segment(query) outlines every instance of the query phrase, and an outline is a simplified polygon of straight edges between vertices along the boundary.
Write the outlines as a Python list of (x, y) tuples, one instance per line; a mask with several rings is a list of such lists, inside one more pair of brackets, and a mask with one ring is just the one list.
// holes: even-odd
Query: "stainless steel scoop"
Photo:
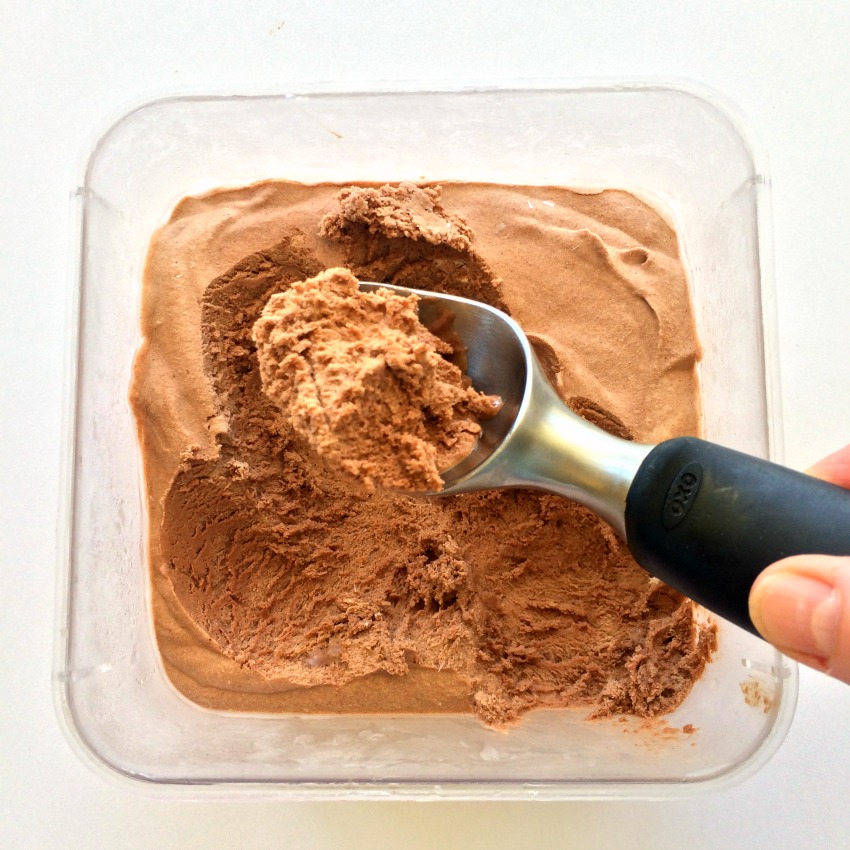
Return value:
[(419, 318), (425, 326), (445, 325), (447, 312), (453, 316), (452, 328), (466, 349), (466, 372), (477, 390), (502, 397), (503, 405), (496, 417), (481, 422), (483, 430), (475, 451), (442, 475), (446, 487), (433, 497), (508, 487), (530, 487), (558, 494), (585, 505), (607, 521), (626, 542), (639, 565), (716, 613), (757, 634), (748, 614), (748, 593), (756, 576), (769, 564), (792, 553), (850, 554), (850, 492), (786, 468), (695, 438), (676, 438), (657, 445), (639, 444), (614, 437), (575, 414), (562, 402), (546, 378), (523, 331), (509, 316), (490, 306), (463, 298), (375, 283), (360, 282), (361, 290), (389, 289), (400, 294), (418, 296)]

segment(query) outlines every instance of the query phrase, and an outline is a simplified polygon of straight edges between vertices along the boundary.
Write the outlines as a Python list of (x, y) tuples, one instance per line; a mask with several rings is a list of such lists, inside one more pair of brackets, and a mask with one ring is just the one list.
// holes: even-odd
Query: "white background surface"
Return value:
[(12, 848), (191, 847), (396, 848), (618, 847), (651, 848), (838, 848), (850, 846), (850, 688), (803, 670), (798, 713), (784, 746), (760, 773), (731, 790), (678, 802), (552, 803), (198, 803), (152, 800), (89, 771), (66, 744), (55, 718), (51, 694), (56, 562), (54, 530), (58, 499), (66, 302), (75, 280), (71, 193), (80, 181), (87, 151), (107, 126), (131, 107), (164, 94), (282, 92), (328, 80), (344, 90), (380, 80), (462, 85), (540, 78), (670, 78), (708, 85), (736, 101), (768, 156), (772, 186), (774, 251), (787, 462), (799, 468), (850, 441), (850, 211), (850, 3), (780, 0), (708, 3), (649, 2), (425, 2), (397, 0), (358, 3), (170, 0), (6, 3), (0, 4), (0, 375), (0, 561), (6, 593), (0, 621), (0, 846)]

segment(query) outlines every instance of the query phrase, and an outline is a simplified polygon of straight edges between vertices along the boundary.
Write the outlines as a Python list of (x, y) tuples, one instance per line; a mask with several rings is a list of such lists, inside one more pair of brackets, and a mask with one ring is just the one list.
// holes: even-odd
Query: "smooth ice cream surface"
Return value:
[(157, 641), (169, 678), (187, 697), (207, 707), (272, 712), (469, 712), (492, 725), (507, 725), (534, 708), (582, 708), (591, 717), (620, 713), (657, 717), (681, 704), (712, 654), (716, 631), (696, 606), (637, 567), (623, 543), (593, 513), (565, 499), (523, 489), (425, 499), (377, 488), (369, 494), (322, 456), (263, 390), (253, 329), (269, 300), (329, 268), (348, 268), (357, 278), (475, 298), (506, 310), (522, 325), (557, 392), (576, 412), (620, 436), (650, 442), (699, 431), (698, 346), (685, 274), (672, 228), (653, 209), (626, 192), (575, 193), (563, 188), (465, 184), (348, 187), (269, 182), (184, 199), (152, 240), (144, 277), (142, 331), (131, 396), (139, 427), (148, 498), (153, 612)]
[(357, 279), (346, 269), (330, 269), (308, 280), (293, 283), (285, 292), (272, 295), (252, 329), (264, 392), (315, 452), (344, 470), (371, 492), (377, 486), (410, 492), (440, 491), (444, 485), (439, 474), (465, 458), (473, 450), (481, 430), (478, 420), (496, 414), (501, 400), (474, 391), (459, 368), (446, 358), (454, 353), (452, 346), (429, 331), (418, 319), (417, 296), (402, 296), (387, 289), (361, 293)]

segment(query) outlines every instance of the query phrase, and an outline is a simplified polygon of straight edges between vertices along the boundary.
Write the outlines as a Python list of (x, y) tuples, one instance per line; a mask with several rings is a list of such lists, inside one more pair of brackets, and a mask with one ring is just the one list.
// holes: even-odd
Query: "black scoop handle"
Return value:
[(698, 439), (686, 437), (662, 442), (649, 453), (634, 478), (626, 499), (625, 523), (628, 545), (637, 562), (648, 571), (713, 612), (758, 635), (748, 613), (748, 596), (754, 580), (766, 566), (784, 557), (797, 554), (850, 555), (850, 491), (772, 463)]

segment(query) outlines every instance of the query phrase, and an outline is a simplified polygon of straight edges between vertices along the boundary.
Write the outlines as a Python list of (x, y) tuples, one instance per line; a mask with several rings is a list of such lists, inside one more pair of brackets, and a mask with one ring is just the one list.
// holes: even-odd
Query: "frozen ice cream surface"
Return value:
[[(614, 433), (647, 442), (699, 432), (698, 347), (687, 283), (674, 231), (661, 215), (625, 191), (581, 193), (562, 188), (473, 184), (371, 186), (308, 185), (274, 181), (184, 199), (152, 239), (143, 280), (142, 341), (135, 363), (131, 398), (139, 427), (147, 495), (153, 615), (158, 647), (171, 682), (191, 700), (211, 708), (269, 712), (471, 712), (493, 726), (509, 725), (534, 708), (575, 708), (593, 717), (623, 713), (652, 718), (678, 707), (702, 673), (715, 645), (715, 629), (695, 605), (641, 570), (609, 527), (586, 508), (554, 496), (521, 489), (423, 499), (379, 487), (370, 491), (326, 455), (349, 450), (349, 379), (295, 382), (311, 365), (284, 337), (299, 335), (300, 319), (285, 322), (288, 298), (305, 298), (320, 315), (325, 309), (302, 284), (330, 269), (348, 269), (356, 278), (476, 298), (509, 312), (524, 328), (556, 392), (578, 413)], [(478, 402), (453, 380), (433, 386), (462, 446)], [(358, 341), (335, 339), (331, 333), (321, 357), (369, 385), (370, 356), (352, 356)], [(292, 356), (292, 375), (276, 374), (274, 364)], [(341, 289), (352, 285), (345, 272), (330, 273)], [(394, 445), (390, 464), (408, 469)], [(404, 368), (422, 365), (407, 352)], [(281, 402), (303, 418), (282, 415)]]
[(362, 482), (368, 492), (380, 487), (411, 492), (441, 491), (443, 484), (440, 473), (464, 459), (474, 448), (481, 430), (478, 420), (496, 414), (501, 400), (474, 391), (459, 368), (443, 356), (453, 354), (452, 345), (434, 335), (419, 321), (416, 296), (404, 297), (387, 289), (359, 292), (357, 279), (345, 268), (334, 268), (309, 279), (293, 283), (285, 292), (272, 295), (253, 329), (263, 389), (295, 429), (317, 453)]

